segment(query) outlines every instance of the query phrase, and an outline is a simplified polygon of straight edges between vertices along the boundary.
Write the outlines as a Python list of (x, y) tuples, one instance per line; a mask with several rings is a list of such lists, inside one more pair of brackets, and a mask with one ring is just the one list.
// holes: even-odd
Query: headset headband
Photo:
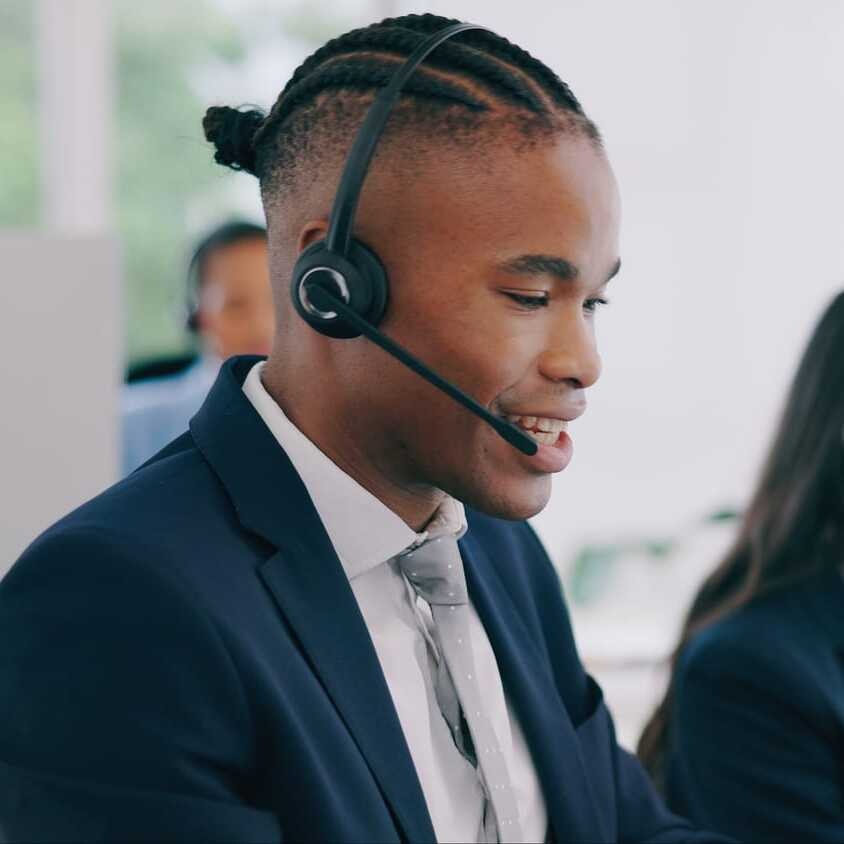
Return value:
[(329, 251), (344, 257), (348, 255), (355, 215), (363, 182), (367, 174), (374, 153), (392, 109), (399, 97), (403, 86), (416, 69), (435, 48), (458, 33), (468, 30), (488, 30), (484, 27), (468, 23), (452, 24), (432, 34), (417, 47), (395, 73), (387, 85), (379, 91), (357, 134), (343, 170), (331, 212), (326, 240), (326, 246)]

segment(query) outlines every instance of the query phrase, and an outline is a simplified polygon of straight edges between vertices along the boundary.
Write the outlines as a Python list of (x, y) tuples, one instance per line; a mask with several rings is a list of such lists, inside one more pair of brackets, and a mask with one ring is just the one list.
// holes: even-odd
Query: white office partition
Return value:
[(119, 298), (117, 247), (112, 237), (72, 238), (25, 232), (0, 232), (0, 471), (0, 577), (29, 542), (49, 524), (110, 484), (117, 475), (117, 399), (120, 380), (122, 320)]

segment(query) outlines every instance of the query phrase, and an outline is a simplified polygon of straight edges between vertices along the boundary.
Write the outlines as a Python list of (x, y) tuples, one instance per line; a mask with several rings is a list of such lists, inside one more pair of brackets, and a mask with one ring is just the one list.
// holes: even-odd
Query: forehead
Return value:
[(521, 150), (516, 141), (494, 140), (476, 150), (472, 156), (453, 159), (445, 155), (437, 166), (424, 168), (412, 191), (407, 191), (396, 212), (415, 231), (425, 230), (427, 242), (435, 242), (468, 258), (504, 260), (521, 253), (562, 255), (588, 272), (593, 264), (597, 273), (606, 273), (618, 256), (620, 204), (614, 175), (605, 154), (583, 135), (563, 135)]
[(267, 245), (265, 238), (255, 236), (247, 238), (214, 248), (206, 255), (202, 268), (202, 283), (212, 282), (230, 285), (268, 284)]

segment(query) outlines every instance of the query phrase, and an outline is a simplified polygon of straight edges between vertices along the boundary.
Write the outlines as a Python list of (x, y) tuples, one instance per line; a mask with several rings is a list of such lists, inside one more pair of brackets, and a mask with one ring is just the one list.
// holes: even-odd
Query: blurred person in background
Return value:
[(668, 692), (642, 734), (637, 752), (675, 810), (709, 827), (751, 842), (844, 842), (844, 491), (844, 292), (837, 296), (820, 319), (796, 373), (775, 438), (733, 548), (696, 594), (674, 654)]
[(197, 244), (189, 265), (187, 299), (187, 329), (199, 339), (200, 356), (186, 368), (176, 374), (133, 381), (126, 386), (122, 398), (122, 474), (128, 474), (187, 429), (190, 418), (196, 413), (215, 379), (222, 361), (237, 354), (269, 355), (274, 327), (274, 316), (269, 278), (266, 228), (246, 221), (229, 221), (211, 231)]

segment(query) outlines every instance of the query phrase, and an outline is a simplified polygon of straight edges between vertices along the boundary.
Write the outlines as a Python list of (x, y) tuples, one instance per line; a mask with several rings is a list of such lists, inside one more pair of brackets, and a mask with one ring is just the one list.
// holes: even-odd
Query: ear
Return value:
[(313, 243), (325, 238), (328, 228), (328, 221), (324, 219), (319, 220), (310, 220), (303, 226), (298, 237), (297, 244), (298, 252), (302, 251)]

